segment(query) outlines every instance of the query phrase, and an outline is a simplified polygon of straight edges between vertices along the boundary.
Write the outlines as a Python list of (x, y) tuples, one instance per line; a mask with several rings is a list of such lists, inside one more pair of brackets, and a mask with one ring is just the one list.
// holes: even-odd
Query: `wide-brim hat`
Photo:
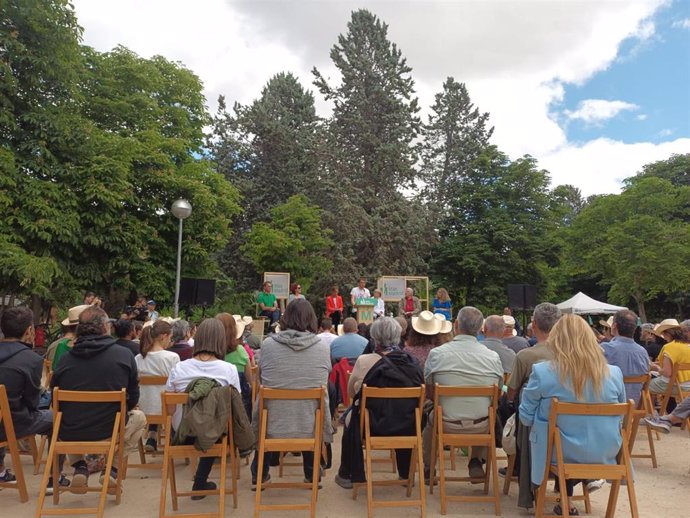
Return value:
[(516, 323), (516, 322), (515, 318), (509, 315), (502, 315), (503, 320), (506, 327), (512, 327), (512, 335), (515, 336), (517, 335), (517, 330), (515, 329)]
[(446, 319), (445, 315), (439, 313), (435, 313), (435, 318), (441, 321), (442, 325), (440, 332), (442, 334), (446, 334), (452, 332), (453, 327), (452, 322)]
[(413, 316), (411, 319), (412, 328), (417, 332), (424, 335), (435, 335), (440, 333), (443, 326), (442, 321), (435, 316), (432, 312), (424, 310), (417, 316)]
[(237, 339), (241, 338), (244, 332), (246, 325), (246, 324), (241, 315), (233, 315), (234, 321), (235, 319), (236, 329), (236, 339)]
[(653, 333), (659, 336), (662, 336), (662, 333), (667, 330), (676, 328), (680, 328), (679, 322), (675, 319), (666, 319), (661, 322), (654, 328)]
[(242, 316), (242, 320), (246, 326), (252, 325), (253, 323), (253, 318), (250, 316)]
[(67, 318), (60, 323), (64, 326), (71, 326), (79, 324), (79, 315), (87, 308), (91, 305), (80, 305), (71, 308), (68, 310), (68, 314)]
[(599, 320), (599, 325), (604, 326), (602, 327), (612, 328), (613, 320), (613, 316), (611, 316), (606, 320)]

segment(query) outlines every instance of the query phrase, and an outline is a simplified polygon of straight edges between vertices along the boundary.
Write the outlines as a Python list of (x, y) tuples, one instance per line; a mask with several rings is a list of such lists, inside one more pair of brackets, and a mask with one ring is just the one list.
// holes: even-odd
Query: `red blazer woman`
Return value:
[(326, 317), (330, 317), (333, 312), (338, 311), (343, 312), (344, 308), (343, 303), (342, 296), (338, 294), (339, 295), (331, 295), (327, 296), (326, 301)]

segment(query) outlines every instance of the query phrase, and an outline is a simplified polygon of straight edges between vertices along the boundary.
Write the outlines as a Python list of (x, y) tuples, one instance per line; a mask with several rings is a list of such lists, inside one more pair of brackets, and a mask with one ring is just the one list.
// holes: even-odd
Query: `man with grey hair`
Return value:
[(516, 356), (515, 352), (504, 344), (502, 340), (505, 325), (502, 317), (497, 315), (491, 315), (484, 321), (483, 331), (485, 338), (481, 343), (491, 350), (498, 354), (502, 364), (504, 373), (511, 373), (514, 361)]
[(332, 341), (330, 345), (331, 351), (331, 359), (335, 362), (344, 357), (353, 360), (360, 356), (363, 352), (369, 341), (357, 333), (358, 329), (356, 320), (350, 316), (343, 321), (343, 335)]
[(409, 319), (413, 316), (417, 316), (423, 310), (419, 298), (415, 296), (413, 288), (408, 287), (405, 291), (405, 296), (398, 302), (398, 309), (399, 315), (403, 316)]
[(171, 340), (173, 345), (167, 349), (175, 353), (180, 357), (180, 361), (183, 361), (192, 358), (193, 347), (188, 343), (191, 333), (190, 324), (185, 320), (180, 319), (173, 322), (172, 327), (172, 335)]
[[(478, 342), (476, 337), (483, 325), (483, 314), (476, 308), (467, 305), (459, 311), (455, 326), (456, 335), (453, 340), (431, 350), (425, 365), (424, 377), (428, 386), (441, 385), (471, 387), (503, 384), (503, 368), (499, 355)], [(447, 398), (443, 405), (443, 430), (448, 433), (466, 434), (487, 433), (489, 425), (487, 410), (489, 402), (486, 398), (472, 397), (474, 398)], [(482, 465), (487, 453), (485, 448), (472, 448), (472, 457), (469, 462), (469, 476), (473, 478), (473, 483), (483, 483), (485, 474)], [(428, 481), (432, 475), (428, 473), (431, 450), (433, 424), (431, 415), (423, 433), (423, 449), (425, 468), (425, 477)]]

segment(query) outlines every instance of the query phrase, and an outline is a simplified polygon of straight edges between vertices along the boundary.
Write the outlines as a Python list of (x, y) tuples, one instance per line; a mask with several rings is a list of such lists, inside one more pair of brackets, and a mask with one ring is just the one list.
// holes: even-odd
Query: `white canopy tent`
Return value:
[(581, 292), (579, 292), (571, 298), (556, 305), (563, 313), (588, 314), (592, 314), (596, 315), (601, 314), (613, 314), (620, 310), (627, 309), (626, 307), (618, 306), (598, 301)]

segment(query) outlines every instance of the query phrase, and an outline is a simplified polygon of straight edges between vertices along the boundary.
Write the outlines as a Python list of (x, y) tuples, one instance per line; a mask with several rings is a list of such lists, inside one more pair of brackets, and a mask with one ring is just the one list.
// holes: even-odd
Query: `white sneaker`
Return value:
[(600, 489), (605, 485), (606, 481), (603, 479), (599, 479), (595, 480), (590, 480), (587, 484), (587, 490), (591, 493), (596, 491)]

